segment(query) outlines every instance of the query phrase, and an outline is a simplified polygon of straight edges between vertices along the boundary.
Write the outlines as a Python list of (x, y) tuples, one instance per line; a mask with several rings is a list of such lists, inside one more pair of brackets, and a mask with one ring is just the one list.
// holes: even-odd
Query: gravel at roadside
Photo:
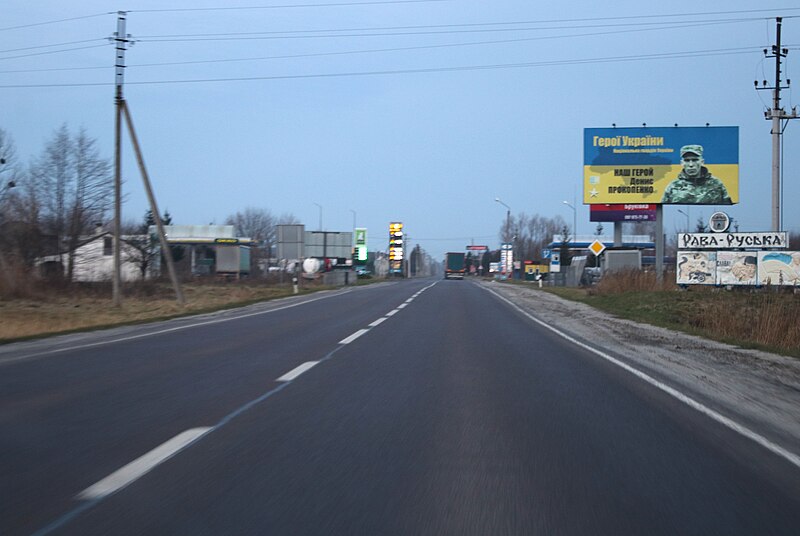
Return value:
[(483, 281), (479, 283), (503, 296), (533, 316), (597, 348), (601, 349), (669, 385), (709, 407), (777, 443), (800, 456), (800, 360), (756, 350), (745, 349), (658, 327), (619, 318), (578, 302), (570, 301), (541, 290), (523, 286)]

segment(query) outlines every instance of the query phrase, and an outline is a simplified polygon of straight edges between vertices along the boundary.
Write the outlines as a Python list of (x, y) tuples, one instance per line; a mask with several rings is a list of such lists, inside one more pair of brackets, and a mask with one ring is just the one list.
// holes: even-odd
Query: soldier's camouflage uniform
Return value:
[(680, 172), (677, 178), (670, 183), (665, 190), (662, 200), (663, 204), (706, 204), (713, 205), (732, 204), (726, 188), (720, 179), (713, 176), (706, 168), (702, 166), (700, 176), (694, 180), (688, 177), (684, 171)]

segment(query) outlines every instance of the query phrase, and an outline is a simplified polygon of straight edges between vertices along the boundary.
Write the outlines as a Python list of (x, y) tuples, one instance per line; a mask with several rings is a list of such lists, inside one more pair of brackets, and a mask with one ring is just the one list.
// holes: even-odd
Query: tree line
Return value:
[[(110, 230), (113, 210), (113, 168), (111, 159), (101, 155), (96, 142), (83, 127), (73, 131), (64, 123), (47, 139), (41, 152), (25, 164), (19, 159), (13, 139), (4, 129), (0, 128), (0, 259), (4, 273), (14, 268), (28, 274), (42, 257), (58, 256), (62, 261), (64, 279), (72, 281), (76, 259), (74, 254), (76, 247), (99, 230)], [(298, 224), (297, 218), (287, 213), (275, 215), (268, 209), (249, 207), (228, 216), (224, 221), (226, 225), (233, 225), (237, 236), (251, 238), (259, 245), (252, 250), (253, 262), (270, 261), (277, 242), (277, 224)], [(147, 231), (154, 222), (149, 209), (141, 220), (129, 220), (123, 223), (122, 233), (127, 243), (138, 252), (129, 260), (138, 264), (143, 275), (152, 263), (157, 240)], [(166, 224), (172, 223), (172, 218), (167, 211), (162, 218)]]
[(518, 259), (538, 261), (543, 259), (542, 252), (553, 239), (557, 235), (563, 236), (568, 241), (573, 232), (564, 218), (559, 215), (552, 217), (547, 217), (536, 214), (530, 215), (523, 212), (515, 216), (510, 216), (503, 222), (499, 231), (499, 236), (502, 242), (514, 244), (514, 257)]
[(96, 223), (104, 223), (113, 201), (113, 184), (110, 161), (100, 155), (96, 142), (83, 128), (73, 132), (63, 124), (46, 143), (41, 153), (25, 167), (18, 160), (13, 140), (4, 130), (0, 128), (0, 157), (4, 162), (0, 171), (3, 181), (4, 195), (0, 200), (2, 212), (0, 242), (4, 258), (31, 268), (37, 258), (67, 251), (65, 271), (70, 279), (74, 268), (74, 257), (69, 252), (73, 251), (83, 236), (89, 233)]

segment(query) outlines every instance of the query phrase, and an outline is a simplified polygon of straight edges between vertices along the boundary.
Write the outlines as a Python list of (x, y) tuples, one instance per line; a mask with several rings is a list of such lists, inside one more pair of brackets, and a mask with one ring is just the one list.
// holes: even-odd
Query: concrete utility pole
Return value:
[(776, 22), (776, 44), (772, 46), (772, 55), (768, 54), (768, 49), (763, 49), (766, 58), (775, 57), (775, 78), (773, 86), (768, 86), (765, 79), (760, 88), (757, 79), (754, 83), (757, 90), (772, 90), (773, 94), (772, 108), (764, 112), (765, 119), (771, 120), (772, 148), (772, 231), (780, 231), (782, 227), (782, 208), (781, 167), (781, 137), (789, 119), (794, 119), (798, 118), (796, 108), (793, 108), (791, 114), (787, 114), (780, 106), (780, 90), (790, 88), (790, 80), (786, 79), (786, 86), (782, 85), (781, 58), (788, 56), (788, 48), (781, 48), (781, 37), (782, 17), (777, 17)]
[(118, 11), (117, 31), (113, 39), (116, 43), (115, 82), (116, 89), (115, 98), (116, 117), (115, 122), (115, 206), (113, 240), (114, 267), (112, 281), (112, 299), (114, 307), (119, 307), (121, 303), (121, 163), (121, 127), (123, 116), (127, 124), (153, 216), (156, 224), (161, 245), (176, 295), (177, 302), (181, 305), (185, 305), (185, 299), (181, 289), (170, 250), (159, 214), (158, 209), (145, 166), (128, 107), (123, 95), (123, 90), (126, 46), (130, 37), (126, 32), (126, 12)]
[(125, 60), (125, 52), (128, 39), (126, 32), (126, 12), (118, 11), (117, 28), (114, 39), (116, 44), (115, 79), (116, 90), (115, 95), (115, 157), (114, 194), (113, 255), (112, 300), (114, 308), (121, 306), (121, 256), (120, 252), (121, 232), (121, 130)]
[(154, 220), (156, 225), (162, 250), (175, 293), (177, 302), (181, 305), (185, 305), (185, 300), (175, 268), (171, 250), (168, 243), (161, 218), (159, 213), (157, 204), (146, 169), (141, 151), (127, 103), (123, 101), (121, 106), (132, 142), (140, 171), (142, 177)]

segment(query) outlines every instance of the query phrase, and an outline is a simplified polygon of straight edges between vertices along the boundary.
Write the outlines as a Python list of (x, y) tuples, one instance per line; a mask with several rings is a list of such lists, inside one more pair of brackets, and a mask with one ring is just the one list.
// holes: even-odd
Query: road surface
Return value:
[(330, 535), (649, 534), (796, 534), (800, 525), (800, 467), (622, 368), (540, 326), (486, 289), (470, 282), (426, 279), (395, 282), (291, 299), (224, 314), (4, 347), (0, 359), (0, 534), (189, 534)]

